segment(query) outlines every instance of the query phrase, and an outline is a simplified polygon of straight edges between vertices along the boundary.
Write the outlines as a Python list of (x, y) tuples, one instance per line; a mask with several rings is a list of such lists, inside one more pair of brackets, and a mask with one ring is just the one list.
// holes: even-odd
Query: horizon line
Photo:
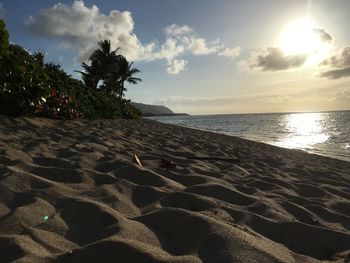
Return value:
[[(295, 111), (277, 112), (254, 112), (236, 113), (227, 113), (201, 114), (195, 114), (185, 113), (186, 114), (187, 114), (190, 116), (209, 116), (228, 115), (245, 115), (264, 114), (286, 114), (309, 113), (319, 113), (338, 112), (345, 112), (350, 111), (350, 109), (343, 109), (341, 110), (329, 110), (311, 111)], [(177, 113), (177, 112), (173, 114), (184, 114), (184, 113)]]

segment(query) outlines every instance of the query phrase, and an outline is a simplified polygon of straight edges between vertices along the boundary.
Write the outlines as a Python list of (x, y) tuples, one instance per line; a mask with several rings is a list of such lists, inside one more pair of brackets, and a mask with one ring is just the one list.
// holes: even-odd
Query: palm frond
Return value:
[(137, 84), (137, 83), (142, 81), (142, 79), (138, 78), (128, 78), (126, 81), (132, 84)]
[(131, 69), (129, 73), (131, 74), (129, 75), (131, 75), (141, 72), (139, 69), (135, 68), (134, 68), (132, 69)]

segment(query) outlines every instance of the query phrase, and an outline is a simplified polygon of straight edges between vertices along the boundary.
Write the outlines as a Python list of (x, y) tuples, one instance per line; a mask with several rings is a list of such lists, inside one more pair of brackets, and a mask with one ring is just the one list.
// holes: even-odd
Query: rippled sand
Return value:
[[(227, 136), (162, 124), (147, 120), (58, 121), (42, 119), (0, 117), (0, 262), (242, 262), (319, 262), (323, 260), (345, 261), (350, 259), (350, 163)], [(234, 157), (241, 159), (240, 163), (188, 159), (194, 156), (209, 156)], [(159, 157), (165, 157), (177, 163), (176, 169), (158, 168)], [(131, 162), (135, 153), (140, 157), (143, 167)]]

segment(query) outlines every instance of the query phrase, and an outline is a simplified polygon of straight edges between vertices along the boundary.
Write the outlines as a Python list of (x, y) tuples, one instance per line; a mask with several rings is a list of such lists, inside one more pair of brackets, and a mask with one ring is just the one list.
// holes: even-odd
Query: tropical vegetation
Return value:
[(9, 35), (5, 27), (4, 21), (0, 20), (0, 114), (16, 116), (22, 115), (72, 119), (81, 118), (134, 118), (140, 116), (141, 112), (131, 105), (129, 100), (124, 99), (126, 89), (124, 85), (125, 81), (134, 85), (142, 80), (134, 76), (139, 70), (132, 67), (133, 63), (128, 61), (124, 56), (117, 54), (118, 50), (112, 50), (110, 41), (106, 40), (99, 42), (99, 48), (92, 53), (89, 59), (89, 64), (82, 62), (82, 81), (74, 78), (63, 70), (60, 65), (52, 63), (45, 63), (44, 52), (31, 53), (20, 46), (9, 43)]
[(82, 74), (82, 78), (85, 85), (91, 89), (103, 91), (123, 98), (126, 90), (124, 83), (127, 82), (132, 84), (136, 84), (141, 81), (141, 79), (133, 76), (140, 71), (137, 69), (132, 67), (133, 62), (130, 63), (124, 56), (116, 54), (120, 49), (112, 50), (110, 40), (99, 41), (99, 48), (95, 50), (89, 58), (90, 64), (82, 63), (83, 71), (77, 71)]

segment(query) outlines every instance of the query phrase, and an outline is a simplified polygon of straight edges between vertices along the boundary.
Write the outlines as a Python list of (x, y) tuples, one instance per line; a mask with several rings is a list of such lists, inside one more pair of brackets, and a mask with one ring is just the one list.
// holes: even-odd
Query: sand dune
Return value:
[[(147, 120), (128, 121), (123, 120), (72, 121), (20, 118), (0, 117), (0, 262), (320, 262), (325, 261), (350, 262), (350, 163), (227, 136), (162, 124)], [(241, 163), (188, 159), (193, 156), (217, 156), (239, 158)], [(166, 169), (158, 167), (158, 158), (167, 158), (177, 163), (176, 169)], [(135, 152), (143, 164), (142, 168), (131, 161)]]

